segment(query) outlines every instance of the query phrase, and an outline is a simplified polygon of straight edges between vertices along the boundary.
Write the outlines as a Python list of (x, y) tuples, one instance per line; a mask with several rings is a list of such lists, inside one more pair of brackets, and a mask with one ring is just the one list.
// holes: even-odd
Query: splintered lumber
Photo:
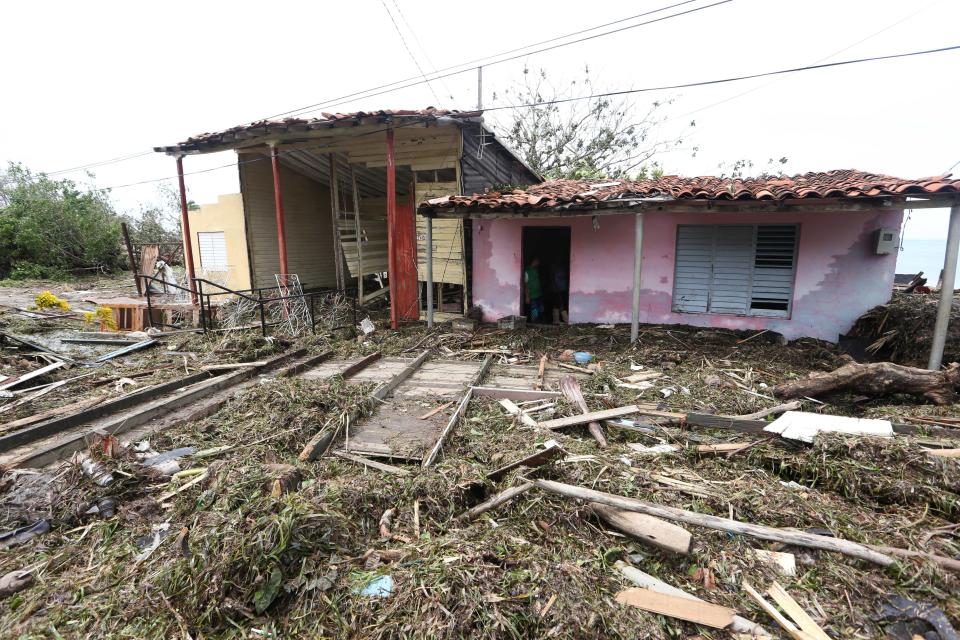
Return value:
[[(584, 398), (578, 381), (572, 375), (566, 375), (560, 381), (560, 388), (566, 398), (577, 405), (581, 412), (585, 414), (589, 413), (589, 409)], [(601, 426), (598, 421), (589, 421), (588, 426), (589, 432), (601, 448), (608, 447), (607, 442)]]
[(524, 483), (507, 489), (495, 495), (486, 501), (474, 507), (458, 516), (458, 520), (471, 521), (486, 512), (496, 508), (510, 501), (514, 498), (530, 490), (535, 484), (531, 482)]
[(712, 529), (745, 535), (761, 539), (836, 552), (887, 567), (895, 562), (889, 555), (851, 541), (786, 529), (758, 525), (646, 502), (639, 500), (602, 492), (583, 487), (547, 480), (535, 480), (534, 484), (541, 489), (567, 497), (604, 504), (609, 506)]
[[(682, 598), (698, 603), (704, 601), (697, 597), (667, 583), (628, 564), (621, 560), (617, 560), (614, 566), (624, 577), (639, 587)], [(770, 637), (770, 633), (764, 627), (738, 615), (734, 615), (730, 625), (730, 630), (735, 633), (745, 634), (758, 637)]]
[(66, 362), (60, 361), (39, 368), (7, 380), (0, 384), (0, 390), (7, 390), (29, 380), (42, 376), (67, 364)]
[(332, 451), (332, 454), (343, 459), (372, 468), (399, 476), (407, 476), (411, 474), (408, 470), (376, 461), (368, 458), (341, 451)]
[(752, 446), (755, 443), (721, 443), (717, 444), (706, 444), (698, 445), (696, 448), (697, 453), (702, 455), (719, 454), (726, 454), (728, 455), (740, 451)]
[(418, 419), (425, 420), (439, 413), (454, 404), (454, 401), (449, 401), (438, 406), (419, 416)]
[(748, 583), (745, 580), (741, 585), (744, 590), (754, 599), (761, 608), (776, 621), (779, 626), (786, 631), (789, 636), (795, 640), (811, 640), (811, 636), (797, 628), (795, 625), (786, 618), (758, 592)]
[(520, 418), (521, 421), (524, 425), (535, 428), (539, 426), (539, 425), (529, 414), (522, 412), (518, 406), (513, 401), (503, 398), (497, 401), (509, 414)]
[(800, 630), (808, 634), (816, 640), (833, 640), (823, 630), (796, 601), (786, 591), (779, 583), (773, 582), (767, 592), (768, 594), (793, 621), (799, 626)]
[(939, 449), (925, 448), (921, 450), (928, 455), (936, 457), (955, 458), (960, 458), (960, 449), (956, 448), (950, 449)]
[(814, 373), (803, 379), (786, 382), (776, 386), (773, 390), (774, 395), (788, 399), (809, 396), (819, 396), (841, 391), (850, 391), (873, 397), (894, 394), (906, 394), (921, 397), (940, 406), (957, 402), (957, 390), (960, 385), (960, 364), (952, 363), (946, 369), (935, 371), (905, 366), (887, 362), (865, 364), (857, 363), (847, 364), (831, 372)]
[(93, 360), (94, 363), (101, 363), (112, 359), (121, 356), (158, 344), (158, 341), (153, 339), (149, 339), (140, 342), (136, 342), (98, 357)]
[(557, 429), (585, 424), (592, 422), (610, 419), (641, 412), (640, 408), (635, 404), (616, 408), (584, 413), (577, 416), (572, 416), (545, 421), (538, 424), (540, 428)]
[(503, 477), (508, 472), (520, 467), (524, 467), (531, 468), (540, 466), (565, 453), (564, 449), (553, 441), (550, 441), (554, 443), (548, 445), (545, 449), (536, 452), (524, 458), (514, 461), (487, 474), (486, 477), (492, 481), (496, 481)]
[(595, 502), (590, 504), (591, 510), (612, 527), (641, 541), (664, 550), (683, 555), (688, 555), (692, 544), (692, 536), (686, 529), (661, 519), (648, 515), (616, 508)]
[(504, 398), (516, 401), (524, 401), (542, 399), (550, 399), (560, 397), (562, 393), (555, 391), (492, 387), (475, 386), (474, 391), (474, 397), (486, 397), (496, 399)]
[(732, 609), (704, 601), (697, 602), (684, 598), (655, 591), (651, 589), (637, 588), (628, 588), (616, 594), (616, 601), (623, 604), (627, 604), (648, 611), (656, 613), (718, 629), (726, 628), (731, 624), (735, 613)]
[(544, 386), (545, 370), (547, 362), (547, 356), (544, 354), (541, 358), (539, 364), (538, 371), (537, 380), (535, 388), (538, 390), (543, 389)]
[(792, 401), (769, 408), (760, 410), (750, 414), (735, 416), (740, 419), (753, 420), (759, 420), (771, 415), (778, 415), (790, 411), (795, 411), (801, 409), (802, 405), (801, 401)]

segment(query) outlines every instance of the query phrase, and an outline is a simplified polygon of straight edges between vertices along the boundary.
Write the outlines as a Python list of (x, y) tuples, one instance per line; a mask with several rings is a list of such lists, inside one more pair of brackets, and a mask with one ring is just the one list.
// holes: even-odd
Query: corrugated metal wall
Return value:
[[(333, 258), (333, 244), (331, 236), (330, 201), (329, 187), (281, 165), (280, 170), (281, 192), (283, 201), (289, 273), (298, 274), (304, 288), (334, 287), (336, 282)], [(279, 273), (279, 255), (274, 202), (272, 170), (270, 162), (266, 160), (239, 164), (251, 266), (251, 279), (255, 287), (276, 286), (275, 274)]]

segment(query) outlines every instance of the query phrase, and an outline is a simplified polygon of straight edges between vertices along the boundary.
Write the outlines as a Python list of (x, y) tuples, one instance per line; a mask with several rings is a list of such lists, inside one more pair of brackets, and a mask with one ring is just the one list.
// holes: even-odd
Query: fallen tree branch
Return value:
[(606, 493), (582, 487), (546, 480), (535, 480), (533, 484), (544, 490), (568, 497), (592, 502), (596, 502), (621, 509), (643, 513), (657, 517), (718, 530), (741, 534), (761, 539), (832, 551), (871, 562), (883, 566), (889, 566), (896, 561), (890, 556), (855, 542), (797, 531), (741, 522), (734, 520), (650, 503), (639, 500)]
[(735, 416), (736, 418), (750, 420), (759, 420), (771, 415), (778, 415), (790, 411), (799, 410), (802, 405), (800, 401), (792, 401), (777, 406), (761, 410), (750, 414)]
[(458, 518), (460, 520), (470, 521), (475, 519), (480, 515), (505, 503), (533, 488), (534, 484), (531, 482), (526, 482), (520, 485), (506, 489), (484, 502), (461, 514)]
[(865, 364), (855, 363), (847, 364), (831, 372), (814, 373), (803, 379), (786, 382), (776, 386), (773, 390), (774, 395), (784, 398), (793, 398), (824, 395), (840, 391), (852, 391), (872, 397), (901, 393), (920, 397), (939, 405), (950, 404), (958, 400), (957, 390), (960, 385), (960, 363), (951, 363), (945, 370), (933, 371), (899, 365), (887, 362)]

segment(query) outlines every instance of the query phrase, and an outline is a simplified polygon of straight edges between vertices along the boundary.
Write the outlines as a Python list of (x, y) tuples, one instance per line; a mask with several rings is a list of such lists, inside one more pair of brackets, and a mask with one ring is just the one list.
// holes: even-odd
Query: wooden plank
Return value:
[(735, 611), (723, 606), (701, 601), (699, 602), (643, 588), (629, 588), (618, 593), (616, 597), (617, 602), (630, 605), (644, 610), (719, 629), (725, 628), (731, 624)]
[(410, 471), (391, 465), (372, 460), (343, 451), (332, 451), (332, 454), (343, 459), (372, 468), (399, 476), (410, 476)]
[(42, 376), (64, 366), (68, 363), (60, 361), (39, 368), (33, 371), (16, 376), (12, 379), (8, 379), (2, 384), (0, 384), (0, 390), (7, 390), (29, 380)]
[(654, 547), (682, 555), (689, 554), (692, 544), (692, 536), (686, 529), (670, 522), (648, 515), (619, 509), (598, 503), (591, 503), (591, 508), (601, 519), (614, 528)]
[(488, 355), (484, 360), (477, 372), (470, 381), (466, 391), (459, 405), (445, 427), (441, 432), (433, 446), (423, 460), (422, 464), (423, 468), (429, 467), (439, 455), (445, 441), (460, 420), (473, 394), (474, 386), (480, 382), (490, 369), (493, 359), (493, 355)]
[(928, 455), (936, 457), (953, 458), (960, 458), (960, 449), (956, 448), (950, 449), (937, 449), (925, 448), (921, 450)]
[(549, 429), (557, 429), (584, 424), (596, 421), (606, 420), (627, 415), (639, 413), (641, 412), (640, 408), (636, 405), (628, 405), (626, 406), (585, 413), (579, 415), (559, 418), (538, 423), (538, 427)]
[(793, 640), (813, 640), (808, 634), (800, 630), (782, 615), (779, 611), (763, 598), (747, 581), (741, 583), (742, 588), (757, 602), (757, 604), (781, 626)]
[(382, 357), (382, 352), (377, 351), (364, 357), (358, 361), (346, 367), (334, 375), (338, 375), (346, 379), (358, 373)]
[(801, 629), (816, 640), (833, 640), (823, 630), (808, 614), (785, 590), (779, 583), (773, 582), (767, 593), (790, 617)]
[(454, 404), (454, 401), (449, 401), (438, 406), (419, 416), (419, 419), (424, 420), (428, 419), (433, 416), (439, 413)]
[(510, 415), (518, 417), (523, 424), (529, 427), (536, 428), (540, 425), (529, 415), (520, 410), (520, 408), (512, 401), (506, 398), (502, 398), (497, 401)]
[(417, 358), (389, 380), (376, 389), (373, 393), (373, 398), (381, 401), (385, 399), (401, 384), (416, 372), (429, 357), (429, 350), (424, 350)]

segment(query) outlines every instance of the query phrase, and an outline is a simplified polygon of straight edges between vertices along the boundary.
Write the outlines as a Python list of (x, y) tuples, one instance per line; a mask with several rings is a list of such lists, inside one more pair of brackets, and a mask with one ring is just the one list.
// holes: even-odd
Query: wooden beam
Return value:
[(356, 455), (343, 451), (333, 451), (332, 454), (343, 459), (372, 468), (399, 476), (410, 476), (410, 471), (405, 469), (375, 461), (368, 458)]
[(549, 429), (557, 429), (584, 424), (596, 421), (606, 420), (627, 415), (639, 413), (641, 409), (636, 405), (628, 405), (626, 406), (585, 413), (578, 415), (549, 420), (537, 423), (539, 427)]
[(516, 401), (521, 401), (556, 398), (562, 396), (561, 392), (555, 391), (514, 388), (488, 387), (478, 386), (474, 388), (474, 395), (477, 397), (485, 397), (495, 399), (508, 399)]
[(347, 366), (336, 374), (346, 379), (358, 373), (373, 363), (382, 358), (382, 352), (377, 351), (362, 358), (356, 362)]

